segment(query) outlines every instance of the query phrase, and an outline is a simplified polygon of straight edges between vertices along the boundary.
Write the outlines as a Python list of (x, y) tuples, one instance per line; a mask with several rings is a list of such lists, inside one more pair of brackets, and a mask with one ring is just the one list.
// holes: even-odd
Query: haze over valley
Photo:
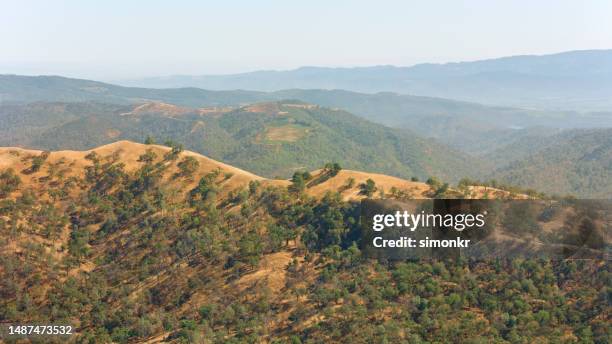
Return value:
[(544, 55), (526, 55), (465, 62), (425, 63), (407, 67), (383, 66), (344, 68), (305, 67), (284, 71), (258, 71), (249, 73), (226, 75), (197, 75), (154, 77), (132, 80), (118, 81), (122, 85), (131, 86), (162, 88), (195, 87), (213, 90), (229, 90), (236, 89), (266, 91), (274, 91), (297, 88), (302, 89), (338, 89), (369, 93), (386, 92), (452, 99), (491, 105), (560, 110), (591, 111), (612, 111), (612, 50), (583, 50)]

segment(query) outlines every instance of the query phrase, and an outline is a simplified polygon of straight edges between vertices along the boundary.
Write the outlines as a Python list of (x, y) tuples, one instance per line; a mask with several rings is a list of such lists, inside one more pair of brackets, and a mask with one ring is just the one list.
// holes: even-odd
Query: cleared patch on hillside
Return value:
[(121, 131), (114, 129), (108, 129), (105, 133), (106, 137), (111, 138), (109, 139), (114, 139), (120, 136), (121, 132)]
[(292, 103), (285, 103), (284, 106), (292, 108), (309, 109), (314, 109), (319, 107), (318, 105), (312, 104), (304, 104), (300, 103), (296, 104)]
[(235, 107), (230, 107), (228, 106), (224, 107), (213, 106), (209, 107), (197, 108), (197, 113), (201, 115), (220, 114), (227, 113), (232, 111), (235, 110)]
[(270, 127), (266, 129), (265, 136), (266, 141), (294, 142), (304, 137), (309, 133), (309, 129), (305, 127), (296, 125), (284, 125), (282, 126), (274, 127)]
[(123, 116), (152, 114), (161, 115), (169, 117), (175, 117), (183, 115), (187, 113), (193, 112), (193, 110), (188, 108), (165, 103), (157, 102), (149, 102), (144, 104), (136, 106), (132, 111), (125, 113), (120, 114)]
[(190, 133), (192, 134), (198, 131), (199, 130), (203, 130), (205, 127), (206, 126), (204, 122), (202, 121), (196, 121), (192, 126)]
[(280, 293), (285, 286), (286, 274), (286, 268), (293, 258), (292, 253), (286, 251), (269, 254), (263, 257), (259, 265), (255, 271), (244, 275), (231, 286), (232, 288), (236, 288), (240, 291), (245, 291), (253, 287), (259, 283), (263, 283), (275, 293)]
[(272, 102), (268, 102), (270, 103), (260, 103), (251, 105), (244, 108), (244, 110), (248, 112), (259, 113), (277, 113), (281, 110), (279, 104)]

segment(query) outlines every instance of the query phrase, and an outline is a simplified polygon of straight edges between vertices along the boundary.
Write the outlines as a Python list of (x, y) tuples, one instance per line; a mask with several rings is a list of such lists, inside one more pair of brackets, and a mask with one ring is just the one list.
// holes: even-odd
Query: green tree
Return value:
[(242, 236), (238, 243), (239, 252), (240, 260), (249, 265), (253, 267), (257, 266), (262, 253), (263, 253), (263, 247), (261, 239), (261, 236), (254, 232), (250, 232), (243, 236)]
[(341, 165), (339, 163), (335, 162), (332, 162), (325, 164), (324, 168), (327, 174), (328, 173), (330, 176), (334, 176), (338, 174), (342, 169)]
[(33, 173), (39, 171), (42, 166), (44, 163), (48, 158), (50, 154), (50, 152), (46, 151), (44, 152), (43, 152), (39, 155), (35, 156), (32, 158), (32, 162), (30, 167), (27, 171), (27, 173)]
[(375, 182), (372, 179), (368, 178), (364, 184), (363, 182), (360, 186), (361, 190), (360, 194), (367, 196), (368, 198), (372, 197), (372, 196), (377, 189)]
[(184, 158), (176, 165), (179, 169), (178, 176), (187, 177), (187, 178), (191, 178), (195, 172), (196, 172), (200, 165), (199, 161), (195, 158), (191, 156), (188, 156)]
[(20, 176), (16, 175), (13, 169), (6, 169), (0, 173), (0, 198), (4, 198), (17, 189), (21, 183)]
[(426, 184), (430, 186), (431, 188), (435, 190), (441, 187), (442, 186), (442, 182), (437, 178), (435, 177), (431, 177), (427, 179)]
[(304, 176), (302, 172), (296, 171), (293, 175), (291, 182), (292, 183), (290, 187), (291, 190), (297, 192), (302, 192), (305, 190), (306, 186), (306, 182), (304, 178)]

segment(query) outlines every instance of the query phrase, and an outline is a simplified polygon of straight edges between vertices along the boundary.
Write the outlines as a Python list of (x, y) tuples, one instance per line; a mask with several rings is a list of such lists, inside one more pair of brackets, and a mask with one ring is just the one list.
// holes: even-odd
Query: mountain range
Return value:
[(609, 96), (612, 92), (612, 50), (585, 50), (546, 55), (523, 55), (476, 61), (439, 64), (428, 63), (407, 67), (385, 66), (346, 68), (305, 67), (286, 71), (260, 71), (229, 75), (177, 76), (154, 77), (135, 80), (119, 81), (122, 85), (159, 88), (196, 87), (214, 90), (226, 90), (243, 89), (263, 91), (273, 91), (296, 88), (305, 89), (339, 89), (370, 93), (387, 92), (445, 98), (496, 105), (519, 107), (533, 107), (542, 109), (592, 111), (612, 111), (612, 101)]

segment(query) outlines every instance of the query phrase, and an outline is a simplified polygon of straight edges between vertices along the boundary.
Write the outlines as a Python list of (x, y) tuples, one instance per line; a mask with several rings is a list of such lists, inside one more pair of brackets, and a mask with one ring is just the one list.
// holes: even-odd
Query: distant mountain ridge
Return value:
[(306, 67), (285, 71), (263, 71), (226, 75), (181, 76), (154, 77), (118, 82), (124, 85), (157, 88), (195, 87), (213, 90), (229, 90), (238, 89), (264, 91), (275, 91), (294, 88), (307, 89), (339, 89), (370, 93), (387, 91), (413, 95), (439, 97), (495, 105), (549, 109), (594, 110), (612, 110), (612, 100), (609, 96), (612, 92), (612, 50), (583, 50), (544, 55), (521, 55), (476, 61), (439, 64), (426, 63), (407, 67), (383, 66), (347, 68)]
[(21, 102), (28, 103), (40, 101), (45, 102), (85, 102), (90, 101), (114, 104), (127, 104), (142, 103), (153, 100), (192, 107), (250, 103), (266, 100), (266, 93), (249, 91), (211, 91), (194, 88), (184, 88), (163, 90), (120, 86), (90, 80), (69, 78), (58, 76), (38, 76), (0, 75), (0, 103), (15, 102)]

